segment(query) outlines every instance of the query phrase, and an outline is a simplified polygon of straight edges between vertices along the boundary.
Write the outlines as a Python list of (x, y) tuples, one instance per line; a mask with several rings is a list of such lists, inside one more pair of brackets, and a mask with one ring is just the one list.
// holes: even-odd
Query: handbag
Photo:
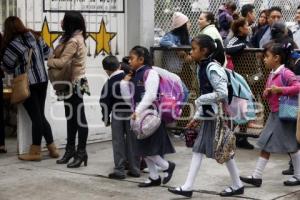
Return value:
[[(159, 114), (157, 110), (149, 108), (139, 114), (136, 118), (137, 119), (131, 119), (130, 122), (131, 129), (132, 131), (136, 136), (138, 140), (142, 140), (147, 138), (154, 134), (161, 124), (161, 119)], [(131, 101), (131, 105), (132, 105), (131, 109), (134, 114), (135, 110), (135, 105), (136, 105), (132, 95)], [(134, 89), (130, 87), (130, 93), (133, 93)]]
[[(236, 138), (234, 134), (233, 128), (233, 124), (232, 120), (225, 121), (225, 116), (223, 110), (223, 105), (224, 104), (220, 103), (218, 105), (218, 109), (219, 111), (216, 117), (216, 125), (214, 143), (214, 155), (215, 159), (218, 163), (222, 164), (226, 162), (232, 158), (234, 156), (236, 148)], [(229, 128), (228, 123), (230, 123), (230, 127)]]
[(135, 120), (131, 119), (130, 123), (131, 125), (131, 129), (135, 134), (138, 140), (139, 139), (140, 140), (145, 139), (151, 136), (159, 127), (161, 123), (161, 119), (157, 111), (153, 109), (146, 109), (146, 110), (139, 114)]
[(198, 135), (198, 130), (194, 129), (185, 129), (184, 134), (185, 139), (186, 147), (191, 148), (192, 148)]
[(29, 85), (30, 85), (28, 76), (28, 72), (30, 65), (31, 67), (32, 53), (32, 49), (30, 48), (28, 52), (28, 59), (29, 59), (26, 66), (25, 67), (25, 72), (22, 74), (16, 76), (12, 81), (12, 86), (11, 103), (14, 104), (19, 104), (25, 101), (30, 95), (30, 90)]
[(297, 120), (298, 112), (298, 95), (296, 96), (281, 96), (279, 100), (279, 118), (282, 120), (291, 121), (295, 121)]
[[(48, 70), (48, 76), (50, 81), (52, 85), (54, 90), (59, 91), (67, 89), (70, 81), (70, 76), (72, 68), (72, 61), (70, 60), (64, 67), (60, 69), (56, 68), (51, 68), (51, 66)], [(64, 50), (66, 45), (65, 44), (60, 52), (60, 56)], [(56, 54), (55, 58), (59, 58)]]
[[(298, 95), (294, 95), (296, 96), (281, 96), (279, 99), (279, 118), (282, 120), (291, 121), (295, 121), (297, 120), (298, 112)], [(288, 85), (284, 77), (284, 71), (286, 70), (282, 70), (280, 76), (281, 76), (281, 80), (283, 85), (286, 86)]]

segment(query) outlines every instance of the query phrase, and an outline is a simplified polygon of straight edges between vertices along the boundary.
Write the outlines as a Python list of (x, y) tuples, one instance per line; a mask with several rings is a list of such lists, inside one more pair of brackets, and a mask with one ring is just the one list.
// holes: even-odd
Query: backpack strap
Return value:
[(280, 71), (281, 82), (283, 86), (288, 86), (288, 82), (285, 77), (285, 73), (287, 70), (288, 69), (284, 68)]
[[(207, 67), (207, 71), (206, 71), (208, 79), (210, 80), (210, 71), (214, 70), (220, 72), (219, 75), (226, 80), (227, 80), (228, 97), (228, 103), (229, 105), (232, 101), (233, 95), (233, 89), (230, 76), (231, 76), (229, 71), (223, 67), (217, 62), (210, 62)], [(223, 73), (223, 69), (224, 71), (226, 73)]]

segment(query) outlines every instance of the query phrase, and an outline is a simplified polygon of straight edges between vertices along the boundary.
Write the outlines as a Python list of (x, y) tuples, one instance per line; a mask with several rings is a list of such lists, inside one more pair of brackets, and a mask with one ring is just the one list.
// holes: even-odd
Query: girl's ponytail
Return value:
[(201, 35), (196, 36), (192, 41), (196, 42), (199, 47), (202, 48), (207, 48), (207, 55), (206, 55), (208, 59), (216, 60), (218, 62), (222, 65), (224, 65), (225, 61), (225, 54), (223, 46), (220, 40), (219, 39), (213, 40), (210, 36), (203, 34), (199, 34)]
[(214, 42), (215, 40), (216, 47), (215, 51), (212, 55), (212, 58), (217, 61), (223, 66), (225, 62), (225, 56), (224, 49), (222, 43), (219, 39), (215, 39)]

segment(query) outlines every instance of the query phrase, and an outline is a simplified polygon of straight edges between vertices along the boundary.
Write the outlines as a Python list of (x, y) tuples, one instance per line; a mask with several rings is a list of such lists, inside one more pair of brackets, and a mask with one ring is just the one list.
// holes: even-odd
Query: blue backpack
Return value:
[[(256, 118), (254, 98), (254, 96), (246, 80), (245, 80), (243, 76), (237, 73), (232, 70), (224, 68), (217, 63), (213, 62), (208, 65), (207, 70), (211, 66), (216, 64), (225, 71), (226, 77), (222, 77), (227, 79), (228, 81), (227, 90), (228, 88), (228, 102), (225, 103), (225, 108), (228, 114), (236, 124), (246, 124), (248, 121), (253, 120)], [(206, 74), (209, 76), (209, 73)]]

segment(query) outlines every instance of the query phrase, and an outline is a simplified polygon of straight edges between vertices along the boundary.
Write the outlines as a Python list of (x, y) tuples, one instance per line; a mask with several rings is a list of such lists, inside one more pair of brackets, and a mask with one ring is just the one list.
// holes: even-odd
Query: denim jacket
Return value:
[(160, 46), (165, 47), (173, 47), (180, 46), (181, 44), (180, 39), (179, 37), (175, 35), (170, 32), (166, 34), (165, 34), (161, 40), (160, 41)]

